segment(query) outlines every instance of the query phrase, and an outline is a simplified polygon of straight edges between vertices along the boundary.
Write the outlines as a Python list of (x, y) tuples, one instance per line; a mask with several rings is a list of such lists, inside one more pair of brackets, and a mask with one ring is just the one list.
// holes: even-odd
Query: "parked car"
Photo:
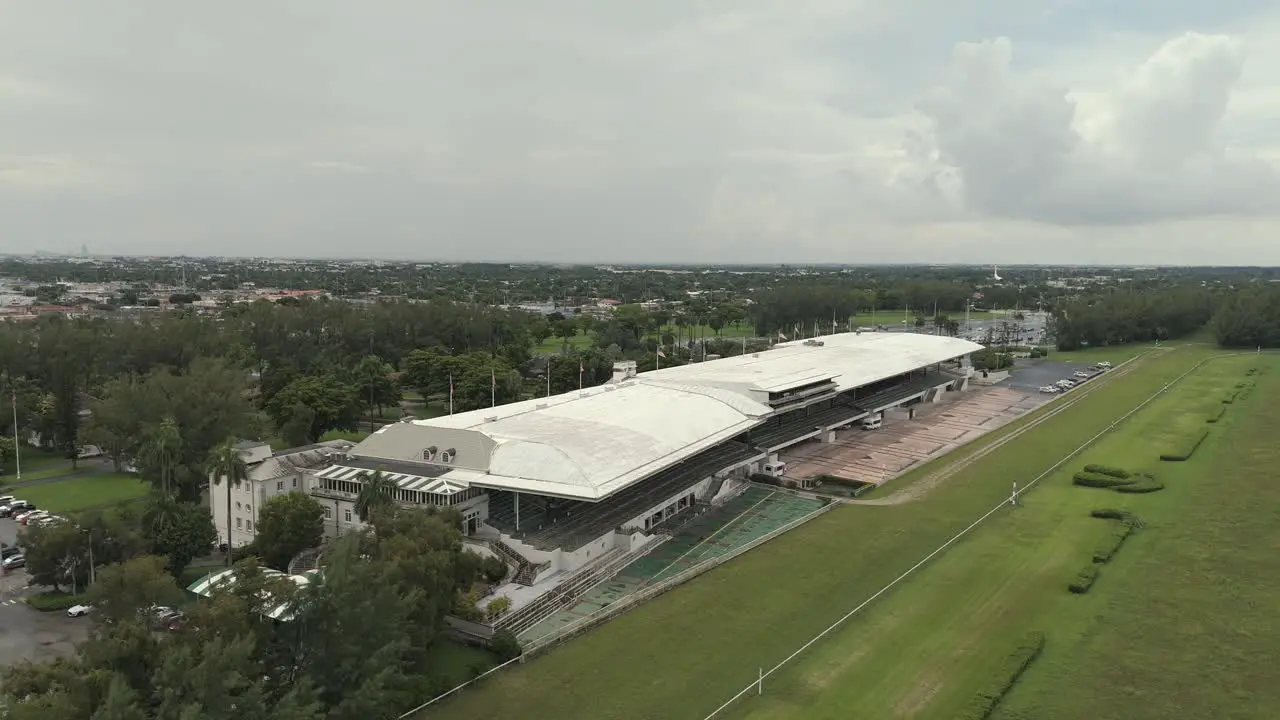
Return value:
[(1077, 371), (1073, 373), (1073, 377), (1079, 378), (1086, 379), (1090, 377), (1089, 373), (1082, 371)]
[(21, 514), (16, 519), (21, 525), (29, 525), (31, 521), (47, 516), (49, 514), (47, 511), (39, 510), (34, 510)]
[(1039, 388), (1039, 393), (1050, 394), (1055, 394), (1059, 392), (1059, 388), (1054, 386), (1043, 386)]
[(15, 555), (24, 554), (21, 548), (14, 546), (9, 546), (7, 545), (0, 550), (0, 561), (7, 559)]
[(77, 604), (67, 610), (67, 615), (70, 617), (82, 617), (89, 614), (95, 610), (94, 606), (90, 604)]
[(26, 500), (12, 500), (14, 501), (0, 507), (0, 517), (13, 517), (23, 512), (34, 510), (36, 509), (35, 505)]
[(0, 565), (5, 570), (10, 570), (25, 567), (25, 554), (20, 552), (3, 560), (3, 561)]
[(1097, 364), (1100, 369), (1106, 370), (1112, 368), (1112, 363), (1106, 361), (1102, 361)]
[(8, 505), (16, 499), (14, 496), (3, 495), (5, 496), (0, 496), (0, 506)]

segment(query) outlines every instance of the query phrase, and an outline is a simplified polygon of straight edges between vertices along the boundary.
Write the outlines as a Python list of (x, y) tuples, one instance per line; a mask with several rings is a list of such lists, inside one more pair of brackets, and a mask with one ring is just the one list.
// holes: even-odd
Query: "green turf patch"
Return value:
[(30, 501), (41, 509), (53, 512), (70, 512), (94, 507), (107, 506), (143, 497), (148, 493), (150, 486), (133, 475), (121, 473), (106, 473), (75, 477), (23, 488), (21, 492), (22, 498)]
[(985, 720), (990, 717), (1004, 698), (1015, 686), (1020, 678), (1043, 651), (1046, 640), (1043, 633), (1035, 632), (1025, 637), (1013, 652), (1008, 655), (996, 669), (995, 678), (988, 687), (979, 692), (957, 717), (961, 720)]

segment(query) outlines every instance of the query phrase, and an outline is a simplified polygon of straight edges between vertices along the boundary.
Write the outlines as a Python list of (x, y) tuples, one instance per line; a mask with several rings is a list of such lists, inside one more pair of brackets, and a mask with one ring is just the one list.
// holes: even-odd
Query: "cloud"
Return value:
[(967, 207), (993, 216), (1044, 221), (1062, 225), (1123, 224), (1191, 216), (1275, 213), (1272, 200), (1280, 189), (1280, 173), (1254, 155), (1229, 149), (1220, 135), (1232, 91), (1241, 78), (1244, 57), (1243, 46), (1236, 38), (1189, 33), (1168, 40), (1112, 90), (1095, 99), (1087, 110), (1072, 100), (1069, 88), (1023, 79), (1012, 70), (1013, 46), (1007, 39), (957, 45), (947, 81), (921, 107), (932, 121), (941, 162), (959, 172)]
[[(856, 0), (604, 3), (570, 0), (438, 4), (399, 0), (227, 3), (186, 7), (162, 0), (134, 0), (123, 7), (69, 0), (43, 0), (7, 14), (0, 30), (0, 208), (7, 245), (77, 247), (87, 237), (93, 250), (568, 261), (987, 261), (1018, 251), (1049, 261), (1079, 257), (1060, 250), (1065, 238), (1104, 237), (1092, 260), (1172, 252), (1159, 234), (1182, 239), (1212, 226), (1239, 236), (1212, 249), (1253, 258), (1258, 228), (1274, 222), (1275, 164), (1280, 158), (1280, 99), (1268, 70), (1280, 61), (1280, 12), (1261, 0), (1213, 6), (1181, 0), (1133, 0), (1121, 9), (1103, 0), (1063, 0), (1047, 5), (1011, 0)], [(1178, 257), (1211, 257), (1190, 244)]]

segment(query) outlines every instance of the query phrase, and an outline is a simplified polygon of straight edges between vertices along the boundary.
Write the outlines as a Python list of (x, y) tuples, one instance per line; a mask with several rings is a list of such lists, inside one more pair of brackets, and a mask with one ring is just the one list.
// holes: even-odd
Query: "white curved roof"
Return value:
[(862, 333), (820, 337), (821, 347), (792, 341), (761, 353), (657, 370), (619, 383), (553, 396), (389, 427), (352, 449), (352, 456), (411, 462), (429, 446), (458, 448), (449, 479), (489, 487), (583, 499), (599, 499), (761, 424), (773, 410), (767, 403), (769, 393), (817, 381), (833, 380), (842, 392), (980, 350), (981, 345), (953, 338), (903, 333)]

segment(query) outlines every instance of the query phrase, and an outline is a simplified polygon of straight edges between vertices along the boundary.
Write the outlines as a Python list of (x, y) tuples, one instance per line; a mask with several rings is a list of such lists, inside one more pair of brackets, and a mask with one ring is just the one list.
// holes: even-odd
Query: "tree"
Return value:
[(96, 606), (98, 618), (116, 622), (136, 620), (138, 609), (157, 605), (174, 606), (182, 600), (182, 594), (165, 568), (165, 559), (154, 555), (145, 555), (103, 568), (99, 573), (96, 581), (87, 593), (87, 599)]
[(173, 494), (173, 476), (181, 456), (183, 442), (180, 429), (175, 418), (169, 417), (162, 420), (160, 424), (150, 429), (139, 453), (139, 460), (147, 474), (153, 474), (153, 478), (158, 481), (157, 491), (165, 495)]
[(217, 539), (217, 533), (207, 509), (194, 503), (177, 502), (165, 509), (165, 521), (148, 523), (144, 530), (144, 536), (148, 541), (150, 553), (167, 557), (169, 571), (175, 577), (179, 576), (194, 558), (208, 554)]
[(92, 716), (91, 720), (147, 720), (147, 714), (140, 703), (140, 699), (124, 678), (119, 675), (112, 675), (105, 699), (100, 707)]
[(323, 537), (324, 509), (316, 500), (306, 493), (296, 491), (273, 496), (260, 508), (255, 541), (255, 547), (266, 565), (277, 570), (286, 571), (292, 558), (301, 551), (319, 546)]
[(0, 469), (7, 468), (10, 461), (15, 459), (17, 450), (13, 438), (6, 436), (0, 436)]
[[(50, 586), (58, 590), (67, 585), (71, 589), (79, 589), (88, 584), (87, 563), (88, 546), (84, 538), (74, 525), (66, 522), (29, 528), (24, 531), (22, 541), (26, 556), (26, 570), (31, 583)], [(83, 567), (83, 572), (75, 572)]]
[(394, 372), (394, 368), (375, 355), (368, 355), (361, 359), (355, 370), (355, 377), (361, 388), (361, 397), (366, 403), (370, 426), (373, 427), (376, 419), (375, 408), (380, 414), (384, 407), (393, 404), (399, 406), (400, 391), (391, 377)]
[(362, 482), (361, 488), (354, 505), (355, 512), (362, 522), (376, 525), (380, 514), (395, 506), (393, 495), (396, 488), (395, 484), (387, 477), (381, 469), (377, 469), (371, 472), (367, 471), (357, 476)]
[(308, 442), (315, 442), (327, 430), (354, 426), (359, 413), (359, 403), (355, 386), (331, 375), (301, 377), (287, 384), (267, 405), (267, 409), (278, 426), (292, 419), (295, 406), (299, 404), (307, 406), (314, 414), (308, 437)]
[(233, 542), (232, 529), (232, 502), (231, 491), (233, 486), (238, 488), (247, 477), (248, 470), (241, 453), (234, 438), (229, 437), (213, 449), (208, 460), (208, 469), (212, 486), (222, 486), (225, 490), (225, 505), (227, 517), (226, 548), (226, 563), (229, 567), (232, 563)]
[(311, 436), (316, 416), (315, 410), (303, 403), (297, 401), (292, 408), (289, 417), (280, 427), (281, 437), (288, 447), (298, 447), (306, 445), (311, 442)]

